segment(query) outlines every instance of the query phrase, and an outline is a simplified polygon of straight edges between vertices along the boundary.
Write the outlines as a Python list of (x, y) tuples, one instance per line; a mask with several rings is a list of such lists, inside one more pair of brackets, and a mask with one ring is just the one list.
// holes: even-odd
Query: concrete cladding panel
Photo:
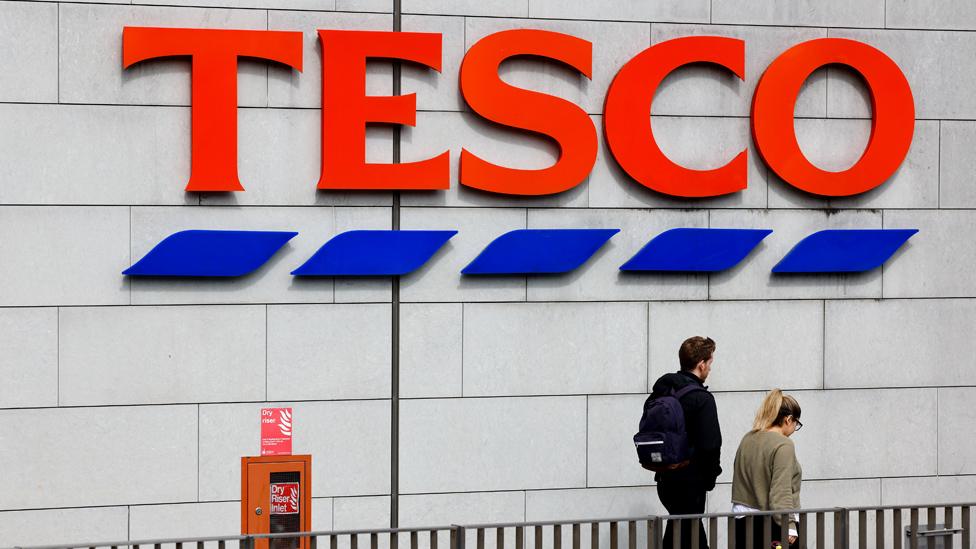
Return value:
[[(803, 469), (803, 477), (810, 480), (825, 479), (862, 478), (935, 474), (937, 469), (936, 410), (936, 389), (872, 389), (853, 391), (791, 391), (802, 407), (803, 430), (794, 436), (798, 459)], [(749, 430), (764, 393), (718, 393), (716, 399), (726, 449), (723, 453), (721, 482), (731, 482), (735, 451), (742, 436)]]
[(226, 306), (212, 307), (193, 306), (189, 307), (118, 307), (62, 308), (59, 320), (59, 395), (61, 405), (97, 405), (152, 404), (246, 400), (264, 400), (266, 388), (265, 347), (266, 318), (264, 306)]
[[(830, 29), (829, 37), (847, 38), (865, 42), (884, 52), (893, 59), (908, 79), (915, 102), (916, 117), (920, 119), (976, 119), (976, 97), (961, 90), (971, 89), (976, 83), (976, 72), (959, 69), (972, 66), (972, 60), (976, 52), (976, 36), (971, 32), (939, 32), (907, 30)], [(831, 71), (828, 81), (828, 117), (870, 117), (869, 103), (864, 100), (863, 84), (851, 71)]]
[(885, 19), (885, 0), (860, 0), (856, 2), (841, 0), (801, 0), (786, 2), (775, 0), (712, 0), (710, 22), (720, 24), (811, 26), (871, 27), (876, 28), (884, 27)]
[(550, 209), (531, 209), (528, 214), (528, 227), (535, 229), (570, 228), (621, 229), (581, 267), (569, 274), (552, 277), (529, 277), (528, 282), (528, 301), (668, 300), (677, 299), (697, 300), (707, 298), (707, 276), (699, 273), (642, 273), (622, 272), (618, 269), (653, 237), (667, 229), (675, 227), (707, 227), (708, 212), (704, 210), (674, 211), (666, 210), (612, 209), (561, 210)]
[(600, 0), (573, 2), (568, 2), (557, 0), (529, 0), (529, 15), (535, 18), (557, 18), (603, 20), (610, 19), (655, 22), (694, 22), (701, 23), (708, 22), (710, 10), (708, 0), (668, 0), (648, 2), (643, 0)]
[(976, 210), (896, 210), (884, 212), (884, 228), (919, 228), (919, 233), (896, 253), (884, 266), (884, 298), (931, 297), (970, 297), (976, 295), (976, 279), (971, 275), (976, 268), (976, 249), (972, 245), (976, 230)]
[[(774, 230), (751, 254), (748, 258), (733, 268), (710, 276), (709, 285), (709, 299), (806, 299), (872, 297), (881, 297), (881, 270), (877, 269), (864, 273), (826, 274), (772, 274), (771, 270), (795, 244), (812, 233), (826, 229), (881, 229), (881, 212), (858, 210), (837, 212), (772, 210), (724, 211), (715, 210), (710, 213), (710, 226), (714, 228), (765, 228)], [(898, 263), (893, 258), (888, 264)], [(917, 255), (911, 264), (918, 260)]]
[[(976, 491), (976, 476), (918, 476), (914, 477), (888, 478), (881, 479), (882, 485), (882, 505), (904, 505), (908, 503), (924, 503), (929, 504), (971, 502)], [(906, 512), (903, 516), (903, 522), (906, 518)]]
[(338, 530), (369, 529), (387, 528), (390, 523), (390, 496), (367, 496), (365, 497), (352, 497), (334, 498), (333, 509), (334, 524), (333, 528)]
[(827, 388), (863, 388), (877, 386), (900, 387), (976, 385), (976, 371), (970, 358), (976, 354), (976, 343), (971, 336), (976, 320), (976, 302), (969, 299), (906, 300), (854, 301), (828, 301), (826, 305), (826, 339), (825, 380)]
[(648, 391), (660, 375), (678, 370), (680, 366), (677, 359), (678, 348), (685, 339), (694, 335), (709, 336), (717, 343), (714, 365), (707, 382), (713, 391), (735, 391), (780, 388), (789, 389), (821, 389), (823, 384), (823, 303), (819, 301), (797, 301), (695, 302), (656, 303), (650, 305), (649, 329), (650, 355)]
[(464, 396), (483, 396), (643, 392), (646, 382), (647, 342), (646, 338), (647, 306), (642, 303), (529, 303), (525, 304), (464, 304), (463, 390)]
[(588, 41), (592, 44), (592, 80), (588, 78), (569, 66), (552, 60), (522, 57), (508, 61), (500, 67), (499, 75), (505, 82), (520, 88), (533, 90), (563, 98), (579, 106), (590, 114), (602, 113), (607, 90), (618, 71), (625, 63), (650, 45), (650, 26), (642, 23), (484, 18), (465, 18), (465, 34), (466, 50), (486, 36), (505, 30), (526, 28), (543, 30), (566, 34)]
[(401, 304), (400, 309), (399, 357), (400, 397), (462, 397), (462, 304)]
[(449, 241), (420, 269), (401, 278), (400, 298), (405, 302), (505, 301), (525, 301), (526, 282), (524, 277), (482, 277), (461, 275), (461, 270), (481, 252), (489, 243), (502, 234), (513, 230), (526, 228), (526, 209), (418, 208), (403, 208), (402, 213), (402, 229), (457, 230), (458, 234)]
[(632, 438), (638, 429), (646, 394), (634, 395), (588, 395), (587, 400), (587, 487), (648, 485), (654, 483), (654, 474), (644, 469), (639, 465)]
[(976, 158), (970, 152), (976, 148), (976, 123), (969, 121), (942, 121), (940, 125), (940, 155), (939, 206), (949, 208), (976, 208), (976, 163)]
[(191, 501), (197, 498), (197, 406), (141, 406), (137, 407), (116, 407), (8, 410), (0, 411), (0, 440), (4, 441), (4, 451), (0, 456), (0, 466), (6, 473), (5, 489), (0, 494), (0, 509), (96, 506)]
[[(263, 205), (312, 206), (334, 205), (341, 206), (362, 206), (391, 205), (391, 194), (382, 192), (350, 192), (317, 190), (317, 184), (321, 170), (321, 114), (317, 109), (240, 109), (238, 113), (239, 127), (238, 159), (239, 177), (246, 192), (226, 193), (199, 193), (199, 204), (230, 206)], [(392, 128), (368, 128), (366, 135), (366, 161), (388, 164), (392, 159)], [(189, 162), (180, 165), (176, 176), (159, 182), (155, 186), (174, 190), (196, 199), (196, 193), (182, 193), (189, 174)], [(186, 129), (177, 142), (184, 147), (190, 135)]]
[(241, 504), (236, 501), (222, 502), (190, 503), (159, 505), (132, 506), (129, 510), (129, 539), (135, 540), (148, 539), (163, 539), (197, 537), (226, 536), (240, 530), (241, 522)]
[(58, 5), (36, 2), (5, 2), (0, 5), (0, 49), (4, 54), (0, 62), (0, 93), (0, 102), (58, 102)]
[[(595, 165), (588, 181), (589, 207), (694, 208), (764, 208), (767, 204), (767, 169), (754, 149), (750, 138), (749, 119), (740, 117), (712, 117), (654, 116), (652, 120), (652, 128), (659, 147), (670, 160), (689, 169), (702, 170), (719, 168), (732, 160), (743, 150), (748, 150), (747, 176), (749, 184), (745, 190), (719, 197), (706, 199), (692, 199), (671, 197), (652, 190), (631, 178), (615, 161), (605, 139), (601, 139)], [(594, 116), (594, 121), (602, 134), (603, 128), (603, 116)]]
[(942, 0), (935, 2), (924, 0), (887, 0), (886, 7), (886, 28), (901, 28), (943, 30), (949, 29), (958, 30), (976, 30), (976, 5), (968, 0)]
[[(939, 152), (939, 121), (916, 121), (912, 145), (900, 168), (883, 184), (863, 194), (846, 197), (825, 198), (802, 191), (780, 179), (773, 171), (769, 172), (769, 208), (828, 208), (841, 209), (864, 208), (932, 208), (938, 206), (940, 165)], [(797, 119), (796, 124), (796, 135), (802, 151), (813, 164), (822, 169), (836, 171), (848, 169), (859, 160), (870, 138), (871, 122), (867, 120), (829, 119)]]
[(240, 456), (258, 455), (260, 450), (260, 408), (265, 407), (293, 406), (294, 428), (293, 453), (313, 455), (312, 483), (312, 497), (388, 493), (390, 486), (390, 400), (348, 401), (248, 404), (215, 404), (200, 406), (200, 501), (232, 500), (240, 497)]
[(129, 209), (125, 207), (10, 207), (0, 207), (0, 257), (5, 258), (0, 265), (0, 306), (56, 305), (120, 305), (129, 303), (129, 286), (120, 273), (129, 262)]
[(268, 368), (267, 383), (269, 400), (316, 400), (390, 397), (391, 328), (389, 304), (327, 304), (323, 305), (285, 305), (268, 307)]
[[(293, 12), (272, 10), (268, 12), (268, 28), (274, 30), (302, 31), (304, 46), (303, 59), (303, 73), (279, 64), (269, 65), (269, 105), (275, 107), (321, 108), (323, 76), (322, 63), (322, 49), (317, 30), (359, 30), (388, 31), (393, 29), (392, 16), (387, 14)], [(376, 62), (367, 65), (366, 88), (367, 95), (390, 95), (392, 91), (392, 64)], [(314, 111), (317, 117), (321, 116), (320, 111)], [(315, 139), (316, 145), (320, 144), (320, 140)]]
[(404, 526), (424, 526), (444, 524), (467, 524), (520, 522), (525, 520), (525, 492), (477, 492), (413, 495), (404, 495), (399, 498), (399, 523)]
[[(702, 35), (733, 38), (745, 41), (745, 80), (740, 80), (733, 72), (717, 65), (700, 63), (680, 68), (666, 78), (655, 95), (652, 111), (654, 115), (722, 116), (749, 117), (755, 87), (767, 66), (786, 49), (799, 43), (827, 36), (827, 30), (820, 28), (653, 24), (651, 37), (654, 44), (677, 38)], [(826, 71), (817, 71), (804, 83), (796, 102), (796, 117), (826, 116)]]
[[(953, 475), (976, 474), (976, 443), (971, 435), (973, 426), (976, 422), (976, 409), (972, 404), (976, 398), (976, 387), (962, 387), (958, 388), (942, 388), (938, 389), (939, 475)], [(964, 501), (970, 501), (974, 498), (970, 497)]]
[(529, 14), (529, 0), (457, 0), (450, 2), (444, 2), (437, 0), (402, 0), (402, 10), (404, 14), (464, 15), (474, 16), (513, 17), (523, 17)]
[(667, 514), (657, 497), (655, 489), (651, 487), (621, 487), (619, 488), (598, 488), (532, 491), (526, 491), (526, 521), (537, 521), (566, 520), (589, 518), (635, 517)]
[(586, 397), (490, 398), (409, 400), (400, 402), (400, 487), (403, 494), (580, 487), (585, 485), (586, 468), (585, 463)]
[(129, 530), (129, 507), (100, 507), (93, 508), (52, 509), (0, 512), (0, 537), (5, 545), (18, 546), (26, 546), (40, 544), (65, 544), (85, 540), (126, 540)]
[[(60, 101), (70, 103), (134, 104), (149, 105), (190, 105), (190, 61), (188, 57), (147, 60), (126, 69), (122, 68), (122, 35), (124, 26), (240, 29), (245, 30), (267, 30), (267, 12), (255, 10), (204, 9), (172, 7), (64, 4), (60, 8), (59, 35)], [(239, 60), (238, 81), (238, 103), (244, 106), (268, 106), (268, 86), (267, 66), (264, 61)]]
[(137, 106), (0, 104), (0, 163), (4, 170), (0, 178), (0, 202), (5, 204), (96, 205), (114, 205), (197, 204), (197, 196), (183, 192), (189, 176), (190, 111), (186, 108), (157, 108)]
[(0, 310), (0, 378), (3, 382), (0, 386), (0, 408), (50, 406), (56, 406), (58, 401), (58, 310), (54, 308), (9, 308)]

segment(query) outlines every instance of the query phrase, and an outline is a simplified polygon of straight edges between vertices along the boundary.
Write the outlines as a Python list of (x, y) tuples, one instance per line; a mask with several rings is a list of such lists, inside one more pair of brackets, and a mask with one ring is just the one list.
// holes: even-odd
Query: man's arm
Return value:
[(709, 393), (702, 393), (702, 405), (697, 416), (693, 431), (697, 434), (696, 439), (692, 441), (696, 452), (695, 460), (703, 474), (706, 484), (706, 489), (710, 490), (714, 487), (715, 481), (722, 471), (720, 464), (720, 453), (722, 440), (716, 405), (713, 396)]

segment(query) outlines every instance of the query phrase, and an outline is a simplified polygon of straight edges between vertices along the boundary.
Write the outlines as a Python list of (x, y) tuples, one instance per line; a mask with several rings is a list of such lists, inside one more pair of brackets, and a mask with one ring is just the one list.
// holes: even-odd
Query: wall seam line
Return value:
[(57, 347), (56, 352), (56, 403), (57, 407), (60, 407), (61, 396), (60, 389), (60, 372), (61, 368), (60, 351), (61, 350), (60, 343), (60, 334), (61, 330), (60, 317), (60, 307), (56, 307), (56, 343)]

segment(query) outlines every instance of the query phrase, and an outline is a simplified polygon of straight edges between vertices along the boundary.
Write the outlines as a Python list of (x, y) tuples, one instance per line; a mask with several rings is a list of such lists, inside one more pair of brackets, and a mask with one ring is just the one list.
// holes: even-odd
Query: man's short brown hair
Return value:
[(688, 371), (694, 369), (699, 362), (709, 360), (712, 356), (716, 347), (715, 343), (711, 338), (699, 336), (694, 336), (685, 340), (681, 345), (679, 349), (679, 359), (682, 371)]

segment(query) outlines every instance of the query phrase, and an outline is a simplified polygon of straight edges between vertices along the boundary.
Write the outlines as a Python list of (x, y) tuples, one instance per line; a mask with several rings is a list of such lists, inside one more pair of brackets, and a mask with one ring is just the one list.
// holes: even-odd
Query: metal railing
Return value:
[[(771, 512), (735, 513), (714, 513), (698, 515), (660, 516), (491, 524), (456, 525), (431, 527), (291, 533), (157, 540), (132, 540), (13, 548), (18, 549), (234, 549), (436, 549), (552, 549), (677, 549), (682, 548), (741, 549), (770, 548), (775, 541), (780, 541), (783, 549), (971, 549), (972, 509), (976, 503), (786, 510)], [(788, 527), (792, 517), (796, 528), (794, 545), (788, 544)]]

